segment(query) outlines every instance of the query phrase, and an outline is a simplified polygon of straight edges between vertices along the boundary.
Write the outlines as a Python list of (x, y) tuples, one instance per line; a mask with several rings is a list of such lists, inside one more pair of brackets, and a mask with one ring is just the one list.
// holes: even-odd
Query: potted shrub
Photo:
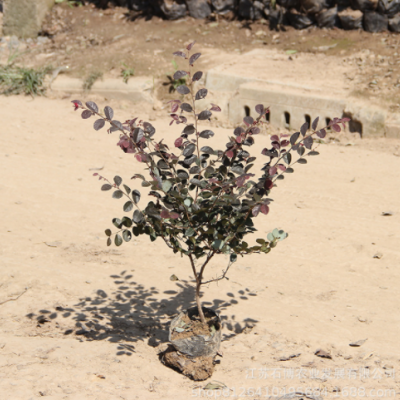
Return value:
[[(177, 90), (187, 101), (171, 100), (171, 123), (179, 126), (180, 134), (171, 146), (155, 139), (155, 128), (149, 123), (134, 118), (123, 123), (115, 119), (113, 110), (107, 105), (102, 114), (95, 103), (90, 101), (84, 104), (78, 100), (73, 101), (75, 110), (82, 109), (82, 118), (86, 119), (95, 116), (94, 129), (99, 130), (109, 123), (108, 133), (119, 132), (119, 145), (123, 151), (146, 165), (147, 175), (134, 174), (132, 178), (138, 179), (155, 199), (142, 207), (140, 192), (122, 183), (122, 178), (116, 175), (112, 182), (96, 173), (103, 182), (102, 191), (114, 190), (112, 196), (117, 199), (126, 199), (122, 209), (129, 215), (111, 220), (117, 231), (106, 230), (107, 244), (119, 246), (131, 240), (132, 236), (147, 235), (151, 241), (162, 240), (174, 252), (186, 256), (195, 280), (195, 298), (197, 306), (181, 313), (171, 322), (170, 341), (175, 349), (175, 356), (213, 359), (217, 353), (221, 337), (221, 323), (215, 311), (202, 307), (200, 291), (203, 285), (225, 279), (230, 268), (239, 256), (255, 253), (268, 253), (288, 235), (282, 230), (274, 229), (264, 238), (258, 238), (255, 245), (250, 246), (244, 239), (255, 231), (253, 220), (260, 215), (268, 215), (271, 200), (269, 196), (277, 181), (292, 173), (294, 164), (307, 164), (307, 157), (319, 154), (315, 150), (315, 138), (324, 138), (328, 128), (338, 132), (348, 119), (333, 119), (327, 127), (318, 130), (318, 117), (309, 128), (306, 122), (297, 133), (271, 136), (271, 147), (258, 150), (265, 158), (265, 162), (258, 175), (252, 172), (253, 163), (256, 158), (250, 154), (250, 149), (255, 143), (255, 138), (260, 132), (260, 126), (266, 122), (265, 116), (270, 110), (260, 104), (255, 107), (258, 118), (244, 117), (243, 126), (235, 128), (224, 149), (213, 149), (205, 143), (215, 134), (210, 129), (200, 130), (198, 124), (211, 118), (213, 113), (221, 111), (215, 103), (205, 110), (197, 111), (196, 102), (207, 97), (207, 89), (203, 88), (195, 91), (195, 84), (203, 75), (202, 71), (193, 72), (194, 64), (201, 54), (192, 52), (193, 42), (184, 50), (173, 54), (186, 60), (188, 64), (187, 70), (177, 70), (174, 75), (175, 81), (186, 77), (186, 85), (180, 85)], [(222, 275), (214, 279), (206, 278), (206, 268), (212, 258), (220, 254), (229, 255), (229, 262)], [(181, 359), (176, 365), (186, 364)]]

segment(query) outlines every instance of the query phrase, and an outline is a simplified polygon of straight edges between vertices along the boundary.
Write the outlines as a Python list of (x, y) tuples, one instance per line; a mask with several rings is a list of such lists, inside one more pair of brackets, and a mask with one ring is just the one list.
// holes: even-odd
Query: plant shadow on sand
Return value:
[[(55, 313), (49, 310), (41, 310), (27, 315), (31, 320), (36, 320), (39, 326), (62, 317), (74, 321), (74, 326), (65, 330), (63, 335), (76, 335), (87, 340), (107, 340), (118, 344), (117, 355), (130, 355), (136, 350), (131, 343), (145, 340), (149, 346), (156, 347), (161, 343), (168, 342), (168, 329), (171, 319), (181, 311), (183, 306), (188, 308), (194, 305), (194, 287), (189, 281), (181, 280), (175, 283), (177, 290), (167, 290), (162, 293), (155, 287), (147, 287), (135, 281), (133, 275), (123, 271), (118, 275), (111, 275), (117, 288), (108, 295), (104, 290), (98, 289), (95, 296), (81, 299), (79, 303), (70, 308), (56, 307)], [(256, 294), (245, 288), (236, 294), (230, 292), (226, 294), (226, 299), (216, 299), (211, 302), (203, 302), (204, 306), (209, 307), (220, 313), (220, 317), (223, 322), (223, 342), (241, 333), (245, 333), (252, 329), (258, 321), (248, 318), (242, 321), (236, 321), (235, 315), (227, 315), (226, 311), (242, 300), (247, 300)]]

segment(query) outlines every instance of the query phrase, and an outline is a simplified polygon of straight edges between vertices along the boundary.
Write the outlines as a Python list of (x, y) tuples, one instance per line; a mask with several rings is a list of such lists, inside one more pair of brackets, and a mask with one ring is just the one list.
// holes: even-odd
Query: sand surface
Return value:
[[(362, 140), (346, 136), (319, 148), (321, 155), (296, 168), (296, 173), (286, 177), (270, 195), (275, 200), (268, 215), (257, 219), (258, 237), (263, 237), (276, 227), (289, 231), (289, 237), (268, 255), (253, 255), (241, 259), (231, 268), (230, 279), (210, 286), (204, 291), (203, 302), (219, 311), (224, 321), (222, 356), (212, 378), (207, 382), (196, 383), (165, 367), (159, 360), (157, 353), (167, 339), (168, 322), (183, 308), (193, 304), (193, 279), (187, 260), (175, 255), (159, 240), (152, 243), (142, 236), (120, 247), (106, 247), (104, 229), (109, 228), (113, 217), (122, 217), (122, 202), (111, 198), (110, 193), (100, 191), (100, 182), (92, 176), (95, 167), (110, 179), (117, 174), (145, 193), (130, 177), (142, 168), (131, 156), (123, 154), (116, 145), (117, 136), (92, 130), (92, 121), (82, 121), (67, 99), (0, 97), (1, 132), (0, 137), (0, 207), (1, 211), (0, 250), (0, 400), (33, 399), (185, 399), (216, 396), (255, 399), (284, 394), (290, 387), (302, 392), (308, 388), (321, 390), (322, 398), (393, 398), (400, 390), (399, 353), (400, 219), (399, 142), (384, 140)], [(179, 132), (166, 118), (153, 122), (159, 137), (172, 144)], [(121, 104), (114, 105), (118, 119), (124, 120), (133, 115), (147, 118), (149, 109)], [(215, 257), (208, 270), (208, 277), (217, 276), (227, 263), (225, 256)], [(201, 392), (209, 381), (218, 381), (226, 385), (225, 392)], [(216, 136), (210, 143), (223, 145), (230, 129), (215, 128)], [(258, 136), (256, 154), (269, 143), (268, 136)], [(329, 354), (331, 359), (314, 355), (318, 348)], [(367, 339), (360, 347), (350, 347), (349, 343)], [(176, 274), (180, 280), (174, 283), (168, 278)], [(260, 154), (256, 167), (265, 160)]]

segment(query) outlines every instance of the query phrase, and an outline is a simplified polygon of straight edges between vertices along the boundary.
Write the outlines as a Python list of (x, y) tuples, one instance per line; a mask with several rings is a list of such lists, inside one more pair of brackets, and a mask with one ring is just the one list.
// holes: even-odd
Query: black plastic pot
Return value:
[(208, 357), (215, 356), (219, 349), (221, 341), (221, 335), (222, 327), (220, 319), (217, 313), (211, 309), (203, 307), (202, 306), (203, 312), (213, 316), (216, 321), (214, 324), (216, 330), (211, 336), (202, 335), (194, 336), (183, 339), (172, 340), (172, 335), (174, 331), (180, 324), (185, 315), (188, 315), (191, 320), (193, 316), (198, 316), (198, 310), (196, 306), (181, 313), (171, 321), (169, 332), (169, 340), (170, 342), (176, 350), (186, 355), (193, 357), (202, 357), (200, 356)]

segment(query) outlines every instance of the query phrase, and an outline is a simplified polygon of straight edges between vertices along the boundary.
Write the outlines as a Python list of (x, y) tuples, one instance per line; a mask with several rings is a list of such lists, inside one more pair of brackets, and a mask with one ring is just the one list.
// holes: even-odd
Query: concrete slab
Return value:
[[(348, 76), (354, 76), (357, 72), (354, 66), (337, 64), (337, 60), (326, 55), (310, 54), (301, 54), (292, 57), (274, 50), (257, 49), (240, 56), (233, 62), (218, 66), (207, 73), (206, 80), (206, 87), (215, 94), (222, 93), (228, 99), (229, 108), (225, 115), (231, 123), (239, 124), (245, 115), (253, 115), (255, 105), (261, 103), (270, 107), (270, 122), (275, 126), (297, 129), (306, 121), (311, 121), (318, 116), (325, 123), (335, 117), (347, 116), (351, 118), (350, 131), (357, 132), (364, 137), (375, 136), (396, 135), (394, 124), (385, 128), (388, 113), (383, 109), (374, 106), (356, 98), (352, 98), (351, 93), (355, 88), (350, 86)], [(334, 61), (335, 68), (329, 68)]]
[(237, 94), (231, 100), (229, 104), (229, 120), (235, 123), (240, 123), (245, 115), (257, 116), (254, 109), (257, 104), (263, 104), (270, 107), (269, 120), (272, 125), (276, 126), (285, 127), (289, 129), (299, 129), (302, 124), (307, 121), (313, 121), (318, 115), (323, 123), (328, 122), (335, 117), (341, 117), (346, 104), (344, 100), (329, 97), (325, 97), (321, 94), (317, 95), (313, 93), (302, 91), (298, 89), (289, 90), (278, 86), (257, 82), (252, 82), (241, 85)]
[(46, 14), (56, 1), (52, 0), (3, 0), (3, 36), (16, 36), (20, 38), (33, 38), (37, 36), (41, 29), (41, 25)]

